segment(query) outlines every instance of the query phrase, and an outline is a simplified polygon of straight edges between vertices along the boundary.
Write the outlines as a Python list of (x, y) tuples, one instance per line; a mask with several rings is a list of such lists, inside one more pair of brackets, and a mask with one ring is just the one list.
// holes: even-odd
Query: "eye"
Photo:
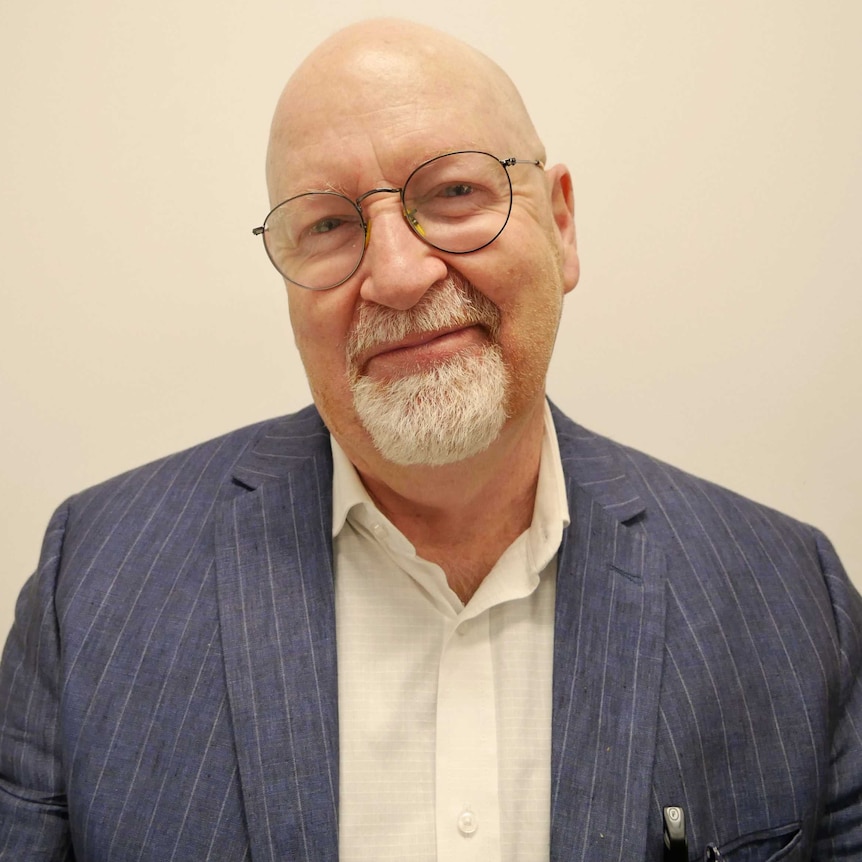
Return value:
[(309, 233), (316, 234), (322, 234), (330, 232), (345, 224), (345, 219), (335, 216), (331, 216), (319, 220), (310, 226)]
[(441, 191), (441, 196), (446, 197), (460, 197), (470, 195), (474, 190), (474, 186), (468, 183), (457, 183), (444, 187)]

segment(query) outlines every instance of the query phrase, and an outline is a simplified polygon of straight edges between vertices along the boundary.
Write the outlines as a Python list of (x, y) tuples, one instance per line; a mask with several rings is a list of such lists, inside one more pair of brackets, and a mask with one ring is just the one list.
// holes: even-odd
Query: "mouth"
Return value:
[(412, 333), (398, 341), (375, 345), (354, 358), (354, 366), (360, 375), (381, 379), (391, 379), (424, 370), (445, 361), (456, 354), (480, 350), (488, 344), (489, 339), (486, 327), (472, 322), (430, 331)]
[(353, 380), (363, 377), (375, 378), (384, 382), (440, 367), (457, 354), (480, 354), (497, 341), (500, 321), (500, 309), (460, 275), (451, 272), (448, 277), (426, 292), (416, 305), (404, 310), (367, 303), (360, 305), (346, 345), (349, 374)]

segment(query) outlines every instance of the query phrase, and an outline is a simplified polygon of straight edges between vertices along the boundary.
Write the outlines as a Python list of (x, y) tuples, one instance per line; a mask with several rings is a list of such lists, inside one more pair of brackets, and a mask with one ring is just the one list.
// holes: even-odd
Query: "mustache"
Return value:
[(417, 333), (430, 332), (451, 327), (481, 325), (487, 329), (492, 339), (496, 339), (500, 326), (500, 309), (460, 274), (450, 273), (446, 278), (430, 288), (414, 306), (404, 311), (373, 304), (361, 305), (348, 337), (347, 356), (350, 365), (355, 366), (357, 359), (365, 352), (378, 346), (397, 342)]

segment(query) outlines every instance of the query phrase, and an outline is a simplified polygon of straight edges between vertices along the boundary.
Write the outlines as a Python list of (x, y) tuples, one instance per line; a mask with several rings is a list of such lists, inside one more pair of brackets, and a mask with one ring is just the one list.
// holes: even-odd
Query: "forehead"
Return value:
[(434, 156), (459, 149), (480, 149), (507, 157), (519, 144), (517, 113), (493, 74), (468, 58), (453, 66), (454, 58), (426, 52), (367, 51), (347, 64), (334, 57), (321, 57), (288, 85), (276, 113), (268, 158), (268, 174), (272, 199), (315, 188), (336, 186), (345, 191), (358, 193), (378, 183), (401, 185), (413, 167)]
[[(274, 192), (287, 196), (305, 191), (333, 189), (355, 197), (374, 186), (403, 186), (409, 176), (420, 164), (446, 153), (464, 150), (479, 150), (498, 155), (499, 148), (491, 143), (488, 136), (465, 134), (463, 127), (453, 127), (450, 135), (443, 126), (439, 132), (425, 135), (412, 132), (394, 139), (385, 136), (379, 141), (373, 133), (331, 137), (294, 151), (286, 151), (282, 162), (276, 166)], [(508, 149), (503, 155), (509, 155)]]

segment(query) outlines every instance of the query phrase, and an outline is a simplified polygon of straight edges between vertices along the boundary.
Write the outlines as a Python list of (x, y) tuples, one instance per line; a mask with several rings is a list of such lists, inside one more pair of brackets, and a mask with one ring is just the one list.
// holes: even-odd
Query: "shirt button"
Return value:
[(476, 831), (478, 826), (477, 819), (474, 813), (468, 809), (463, 811), (462, 811), (458, 818), (457, 823), (458, 828), (461, 833), (466, 836), (472, 835)]
[(386, 535), (386, 529), (380, 522), (375, 522), (372, 526), (372, 531), (374, 535), (378, 539), (383, 539)]

